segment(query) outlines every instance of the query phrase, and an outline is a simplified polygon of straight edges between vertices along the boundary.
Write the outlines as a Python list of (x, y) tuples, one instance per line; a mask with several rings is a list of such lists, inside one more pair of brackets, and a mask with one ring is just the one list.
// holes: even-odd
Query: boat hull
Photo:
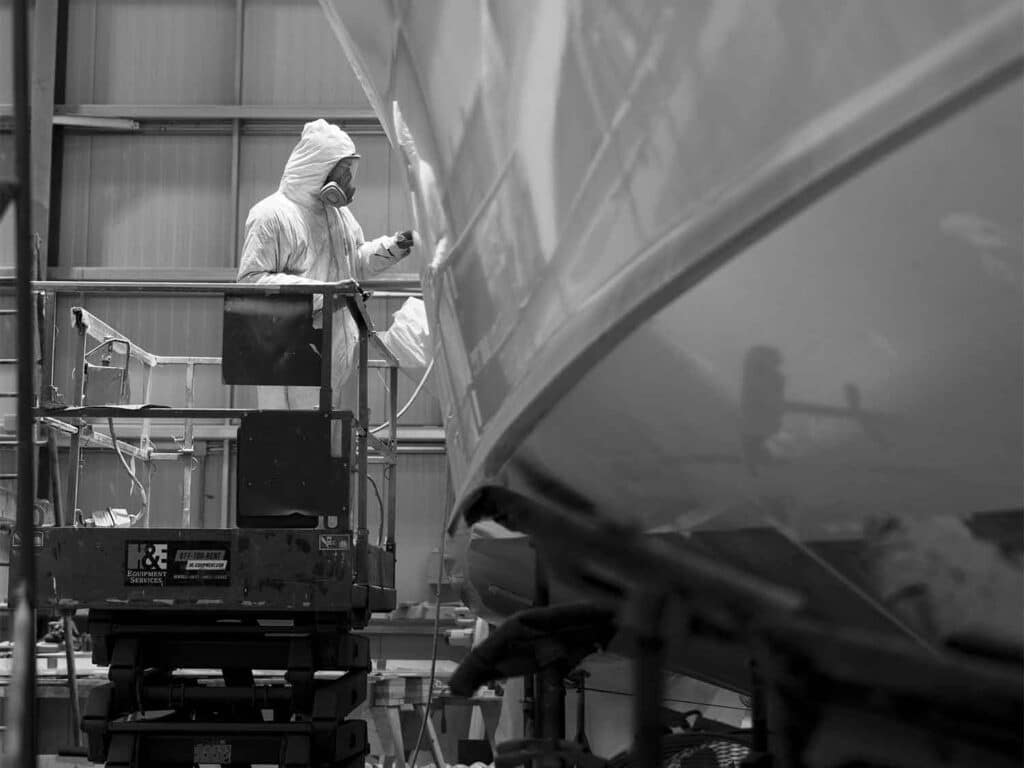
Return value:
[[(650, 2), (633, 8), (612, 3), (526, 2), (515, 6), (470, 1), (365, 5), (351, 0), (323, 0), (323, 6), (388, 133), (405, 158), (419, 231), (430, 257), (423, 275), (459, 516), (471, 522), (503, 511), (488, 502), (490, 489), (502, 489), (606, 523), (609, 531), (771, 531), (794, 548), (791, 573), (800, 573), (823, 542), (858, 541), (876, 518), (927, 519), (1020, 508), (1022, 494), (1022, 312), (1021, 217), (1020, 7), (1005, 2), (860, 4), (791, 0), (755, 4)], [(857, 574), (836, 565), (856, 604)]]

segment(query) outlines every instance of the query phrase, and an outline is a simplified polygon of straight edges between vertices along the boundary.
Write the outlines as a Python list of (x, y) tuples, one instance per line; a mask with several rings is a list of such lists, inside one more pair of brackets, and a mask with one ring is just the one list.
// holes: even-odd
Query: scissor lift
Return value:
[[(397, 362), (381, 344), (378, 351), (389, 370), (389, 438), (381, 442), (369, 431), (368, 348), (376, 340), (359, 285), (351, 282), (324, 286), (185, 284), (130, 284), (134, 292), (224, 293), (224, 383), (320, 387), (317, 411), (275, 411), (83, 404), (81, 382), (75, 379), (70, 406), (46, 401), (35, 415), (85, 434), (89, 418), (238, 418), (237, 529), (55, 527), (36, 532), (39, 606), (63, 612), (88, 608), (94, 663), (109, 666), (109, 683), (92, 691), (82, 720), (90, 760), (119, 768), (158, 768), (209, 763), (235, 766), (265, 763), (296, 767), (361, 765), (368, 746), (365, 721), (346, 719), (365, 698), (369, 658), (367, 638), (354, 634), (374, 614), (395, 608), (395, 472), (397, 437)], [(332, 408), (331, 356), (334, 311), (350, 311), (359, 330), (357, 413)], [(387, 464), (386, 538), (371, 546), (367, 526), (367, 467), (370, 454)], [(322, 330), (312, 328), (312, 294), (324, 294)], [(90, 292), (126, 292), (128, 283), (89, 283)], [(283, 676), (256, 684), (256, 670), (284, 670)], [(357, 477), (354, 506), (349, 504), (352, 468)], [(53, 281), (39, 286), (56, 292), (69, 287)]]

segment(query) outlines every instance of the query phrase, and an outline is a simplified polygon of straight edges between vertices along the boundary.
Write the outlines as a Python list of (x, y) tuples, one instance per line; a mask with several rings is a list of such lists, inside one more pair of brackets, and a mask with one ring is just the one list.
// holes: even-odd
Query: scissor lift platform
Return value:
[[(368, 346), (375, 339), (357, 284), (322, 286), (157, 286), (160, 290), (225, 293), (223, 369), (225, 384), (321, 387), (318, 411), (257, 411), (235, 409), (171, 408), (125, 403), (90, 405), (81, 380), (74, 381), (71, 406), (51, 402), (35, 410), (37, 416), (69, 426), (74, 447), (92, 418), (185, 419), (185, 452), (191, 451), (190, 419), (239, 418), (236, 529), (59, 526), (34, 532), (39, 607), (66, 614), (87, 608), (95, 664), (109, 666), (109, 683), (92, 691), (82, 723), (90, 760), (115, 768), (190, 768), (198, 763), (243, 766), (264, 762), (295, 768), (360, 765), (367, 748), (365, 721), (345, 719), (365, 699), (369, 659), (368, 640), (355, 634), (376, 613), (395, 609), (395, 470), (397, 446), (397, 363), (385, 348), (378, 349), (389, 372), (388, 439), (380, 440), (369, 430)], [(359, 331), (357, 412), (335, 409), (331, 383), (331, 331), (336, 303), (353, 314)], [(378, 544), (370, 545), (367, 518), (367, 463), (371, 452), (387, 466)], [(102, 344), (129, 342), (83, 309), (74, 313), (82, 361), (90, 334)], [(312, 328), (312, 293), (325, 293), (322, 330)], [(73, 449), (68, 508), (73, 511), (78, 463)], [(255, 683), (256, 670), (282, 670), (275, 683)], [(131, 345), (134, 356), (154, 357)]]
[[(275, 762), (283, 766), (342, 766), (360, 763), (367, 744), (365, 722), (345, 719), (365, 698), (369, 655), (367, 639), (351, 632), (363, 628), (373, 612), (395, 609), (394, 554), (369, 545), (365, 579), (354, 573), (353, 545), (349, 534), (313, 529), (244, 529), (220, 530), (54, 528), (38, 532), (36, 542), (41, 607), (62, 611), (88, 609), (94, 663), (109, 666), (109, 683), (92, 692), (82, 721), (90, 760), (119, 768)], [(284, 670), (283, 683), (256, 685), (253, 670)], [(214, 670), (201, 679), (182, 670)]]

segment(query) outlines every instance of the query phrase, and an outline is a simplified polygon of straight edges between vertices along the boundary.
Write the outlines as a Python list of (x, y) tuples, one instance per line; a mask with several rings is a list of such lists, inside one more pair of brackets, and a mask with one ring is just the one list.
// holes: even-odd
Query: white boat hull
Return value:
[(424, 275), (459, 515), (476, 521), (483, 492), (497, 486), (631, 529), (679, 533), (768, 527), (812, 560), (811, 543), (860, 538), (871, 519), (892, 514), (916, 519), (1021, 508), (1024, 447), (1021, 187), (1021, 9), (1013, 2), (863, 4), (794, 0), (759, 3), (516, 3), (449, 2), (376, 4), (323, 0), (324, 8), (392, 139), (406, 156), (418, 227), (432, 258)]

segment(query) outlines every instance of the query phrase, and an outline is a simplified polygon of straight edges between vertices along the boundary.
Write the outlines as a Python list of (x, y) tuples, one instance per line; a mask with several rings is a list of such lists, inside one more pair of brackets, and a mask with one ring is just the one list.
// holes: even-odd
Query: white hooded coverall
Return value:
[[(355, 145), (345, 132), (321, 119), (306, 124), (286, 164), (278, 190), (254, 205), (248, 214), (238, 275), (238, 282), (285, 284), (333, 282), (348, 279), (363, 280), (393, 265), (409, 252), (396, 246), (396, 236), (384, 236), (365, 242), (361, 227), (347, 207), (337, 208), (323, 204), (318, 194), (328, 175), (340, 159), (356, 155)], [(358, 328), (343, 304), (335, 313), (333, 328), (332, 381), (335, 408), (355, 408), (356, 379), (352, 376), (358, 344)], [(262, 409), (315, 409), (318, 405), (318, 389), (311, 387), (257, 387), (258, 406)], [(314, 296), (314, 307), (319, 310), (322, 299)], [(317, 312), (313, 323), (319, 328), (322, 320)]]

